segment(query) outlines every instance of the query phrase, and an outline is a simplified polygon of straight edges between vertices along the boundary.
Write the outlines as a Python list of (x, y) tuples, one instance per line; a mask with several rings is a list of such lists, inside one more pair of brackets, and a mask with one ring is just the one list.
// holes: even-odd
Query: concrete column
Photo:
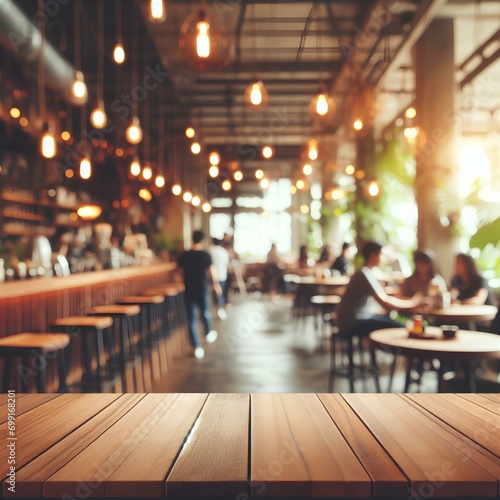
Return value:
[(435, 251), (439, 267), (446, 278), (450, 278), (453, 273), (454, 255), (459, 247), (453, 226), (458, 220), (457, 214), (453, 214), (451, 210), (437, 202), (436, 191), (458, 193), (458, 166), (456, 133), (454, 120), (455, 108), (454, 28), (452, 19), (436, 19), (430, 25), (414, 47), (414, 63), (416, 78), (416, 99), (417, 121), (420, 131), (416, 156), (417, 161), (416, 192), (419, 219), (418, 228), (418, 246), (430, 248)]

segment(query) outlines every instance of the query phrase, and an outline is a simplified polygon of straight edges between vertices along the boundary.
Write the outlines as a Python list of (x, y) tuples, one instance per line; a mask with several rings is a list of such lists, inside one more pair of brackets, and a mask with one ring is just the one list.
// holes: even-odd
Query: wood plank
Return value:
[(409, 394), (408, 397), (466, 436), (470, 438), (498, 457), (500, 457), (500, 421), (500, 417), (485, 409), (453, 394), (426, 394), (416, 399), (414, 395)]
[(355, 497), (371, 495), (372, 481), (354, 454), (316, 394), (251, 394), (251, 496), (300, 498), (305, 497)]
[(373, 481), (373, 495), (377, 497), (390, 497), (405, 496), (410, 485), (408, 480), (373, 436), (369, 430), (354, 412), (340, 394), (320, 394), (319, 397), (345, 439)]
[[(60, 394), (47, 394), (43, 393), (37, 394), (16, 394), (15, 399), (16, 403), (15, 414), (17, 417), (39, 406), (40, 406), (53, 399), (60, 396)], [(7, 394), (0, 394), (0, 424), (7, 421)]]
[(97, 497), (101, 498), (105, 496), (105, 482), (117, 469), (154, 428), (157, 423), (165, 414), (172, 403), (175, 399), (175, 395), (163, 394), (148, 394), (117, 422), (72, 460), (45, 481), (44, 488), (44, 497), (59, 497), (66, 495), (73, 497)]
[(199, 417), (166, 481), (166, 496), (176, 498), (233, 498), (248, 494), (248, 470), (249, 394), (212, 394), (208, 399)]
[[(115, 394), (102, 394), (98, 398), (93, 394), (66, 394), (53, 399), (38, 407), (16, 418), (16, 468), (19, 469), (37, 456), (45, 451), (58, 441), (62, 439), (114, 401), (119, 396)], [(2, 423), (0, 427), (0, 442), (7, 442), (7, 423)], [(0, 478), (5, 479), (9, 466), (6, 460), (0, 462)]]
[(165, 493), (165, 481), (184, 442), (200, 413), (207, 398), (207, 394), (177, 394), (171, 405), (152, 430), (107, 480), (105, 486), (106, 497), (134, 497), (138, 498), (157, 497), (163, 497)]
[(395, 399), (398, 395), (388, 394), (365, 395), (345, 394), (344, 398), (368, 427), (383, 447), (398, 465), (411, 482), (412, 494), (421, 497), (497, 497), (497, 480), (477, 465), (464, 454), (460, 453), (437, 433), (432, 431), (417, 418), (401, 407)]
[[(134, 407), (146, 395), (142, 394), (127, 394), (119, 397), (108, 406), (73, 432), (60, 441), (56, 443), (44, 453), (16, 472), (16, 495), (9, 494), (7, 490), (8, 485), (5, 481), (3, 491), (5, 496), (14, 497), (26, 497), (30, 498), (43, 496), (43, 486), (45, 481), (81, 452)], [(94, 396), (100, 399), (100, 394)]]
[(397, 404), (404, 405), (405, 410), (419, 420), (424, 425), (434, 432), (442, 437), (456, 449), (458, 456), (465, 455), (481, 467), (491, 475), (497, 479), (500, 494), (500, 463), (497, 457), (449, 425), (443, 425), (443, 421), (425, 409), (425, 408), (419, 405), (405, 395), (398, 395), (403, 402)]
[(480, 406), (496, 414), (496, 415), (500, 415), (500, 401), (496, 402), (489, 398), (485, 397), (485, 395), (479, 394), (474, 394), (463, 393), (459, 394), (456, 394), (460, 397)]

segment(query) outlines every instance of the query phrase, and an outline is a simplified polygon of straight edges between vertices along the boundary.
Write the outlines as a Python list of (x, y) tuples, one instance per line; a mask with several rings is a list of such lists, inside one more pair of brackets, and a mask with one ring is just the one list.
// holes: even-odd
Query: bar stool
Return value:
[[(66, 374), (63, 350), (69, 345), (70, 339), (69, 335), (63, 334), (37, 333), (20, 333), (5, 337), (0, 339), (0, 356), (4, 357), (4, 366), (2, 388), (2, 392), (6, 393), (9, 388), (13, 358), (20, 357), (22, 363), (18, 368), (17, 372), (21, 375), (22, 392), (27, 392), (28, 386), (28, 376), (33, 373), (36, 377), (37, 392), (41, 393), (46, 392), (47, 356), (50, 353), (55, 353), (58, 361), (59, 383), (60, 387), (65, 387)], [(38, 358), (31, 368), (29, 365), (29, 358)]]
[[(74, 316), (70, 317), (55, 319), (51, 324), (51, 330), (67, 334), (72, 338), (79, 334), (81, 341), (81, 351), (83, 371), (82, 382), (83, 388), (91, 390), (95, 387), (98, 392), (102, 392), (102, 372), (101, 361), (104, 355), (103, 340), (103, 330), (110, 327), (113, 323), (113, 318), (108, 316), (96, 318), (85, 316)], [(97, 367), (95, 373), (96, 383), (93, 382), (92, 363), (92, 336), (95, 340), (96, 352), (96, 361)], [(69, 343), (67, 357), (69, 363), (71, 356), (71, 342)], [(64, 383), (64, 387), (61, 388), (62, 393), (67, 390), (66, 383)]]
[[(141, 313), (141, 308), (137, 305), (116, 305), (113, 304), (94, 307), (88, 312), (92, 316), (109, 316), (113, 318), (116, 329), (119, 338), (118, 361), (118, 369), (119, 367), (124, 392), (128, 391), (127, 390), (126, 371), (128, 367), (134, 366), (137, 360), (134, 350), (134, 319)], [(107, 336), (108, 346), (110, 354), (110, 361), (109, 365), (114, 375), (116, 349), (115, 348), (116, 342), (111, 342), (110, 336)]]

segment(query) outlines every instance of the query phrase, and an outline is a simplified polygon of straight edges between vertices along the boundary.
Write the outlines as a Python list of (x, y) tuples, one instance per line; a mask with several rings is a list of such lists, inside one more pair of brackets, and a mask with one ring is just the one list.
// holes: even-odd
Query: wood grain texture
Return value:
[(44, 488), (44, 496), (55, 497), (66, 495), (73, 497), (104, 497), (106, 481), (146, 437), (166, 412), (174, 400), (176, 396), (161, 394), (148, 394), (135, 405), (130, 411), (73, 459), (45, 481)]
[(456, 394), (460, 397), (467, 400), (500, 416), (500, 401), (495, 401), (481, 394), (470, 394), (464, 393), (466, 394)]
[(403, 496), (407, 493), (409, 486), (408, 480), (373, 436), (369, 430), (353, 411), (340, 394), (321, 394), (319, 397), (333, 420), (370, 477), (373, 484), (373, 495), (377, 497), (388, 497)]
[[(118, 395), (112, 394), (104, 394), (97, 398), (92, 394), (68, 394), (49, 401), (16, 418), (16, 467), (19, 469), (40, 454), (47, 450), (55, 443), (68, 435), (107, 406), (117, 399)], [(8, 467), (7, 460), (1, 460), (0, 465), (0, 476), (3, 480), (7, 476)], [(7, 423), (0, 424), (0, 440), (5, 444), (7, 436)]]
[(319, 497), (370, 496), (372, 487), (371, 480), (325, 409), (316, 394), (252, 394), (251, 399), (251, 484), (252, 496), (274, 497)]
[[(15, 398), (16, 402), (15, 413), (16, 417), (46, 403), (47, 402), (60, 396), (59, 394), (49, 394), (41, 393), (39, 394), (16, 394)], [(0, 424), (7, 421), (7, 394), (0, 394)]]
[(164, 497), (166, 478), (176, 459), (207, 398), (207, 394), (176, 394), (171, 405), (151, 431), (106, 481), (105, 488), (106, 497)]
[(408, 397), (466, 436), (470, 438), (500, 458), (500, 417), (496, 415), (488, 410), (481, 407), (454, 394), (426, 394), (416, 399), (414, 395), (409, 394)]
[(73, 432), (46, 451), (16, 473), (16, 495), (11, 495), (7, 490), (8, 485), (4, 482), (4, 496), (15, 497), (42, 497), (44, 482), (76, 456), (134, 407), (146, 395), (142, 394), (126, 394), (118, 397), (108, 406)]
[(0, 353), (5, 355), (12, 351), (23, 350), (39, 350), (45, 352), (50, 352), (59, 350), (65, 348), (69, 344), (70, 338), (67, 334), (63, 334), (35, 333), (20, 333), (18, 334), (10, 335), (6, 337), (0, 338)]
[(104, 316), (71, 316), (69, 317), (59, 318), (53, 321), (51, 325), (58, 326), (64, 326), (75, 327), (75, 332), (78, 327), (90, 327), (98, 329), (103, 329), (107, 328), (112, 325), (113, 321), (112, 317)]
[(239, 495), (248, 495), (248, 485), (249, 399), (249, 394), (211, 394), (207, 401), (166, 481), (166, 496), (176, 498), (205, 498), (209, 497), (220, 498), (235, 498)]
[(140, 307), (137, 305), (120, 305), (110, 304), (108, 305), (96, 306), (89, 311), (89, 313), (101, 316), (112, 315), (134, 316), (140, 313)]
[(347, 394), (343, 396), (349, 404), (370, 429), (382, 446), (398, 465), (411, 482), (412, 494), (421, 497), (429, 496), (450, 497), (495, 497), (497, 493), (497, 480), (450, 444), (438, 433), (432, 431), (417, 418), (397, 404), (398, 395), (392, 394), (361, 395)]

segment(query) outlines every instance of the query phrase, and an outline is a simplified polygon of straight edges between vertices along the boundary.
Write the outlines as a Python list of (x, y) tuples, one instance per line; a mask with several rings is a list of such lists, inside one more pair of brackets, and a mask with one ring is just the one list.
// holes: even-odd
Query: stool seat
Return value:
[(161, 295), (141, 296), (132, 296), (124, 297), (118, 300), (116, 304), (127, 305), (129, 304), (134, 305), (149, 305), (160, 304), (164, 302), (165, 298)]
[(55, 320), (50, 324), (53, 326), (68, 326), (72, 327), (93, 328), (98, 330), (102, 330), (109, 327), (114, 323), (112, 317), (107, 317), (103, 316), (99, 317), (81, 316), (74, 316), (70, 317), (60, 318)]
[(70, 336), (66, 334), (31, 333), (30, 333), (20, 333), (5, 337), (0, 339), (0, 354), (12, 354), (13, 351), (20, 352), (24, 350), (30, 351), (34, 349), (47, 353), (63, 349), (68, 346), (70, 340)]
[(140, 307), (137, 305), (113, 305), (108, 305), (98, 306), (91, 309), (88, 313), (103, 316), (109, 315), (113, 316), (115, 315), (124, 316), (134, 316), (140, 313)]
[(181, 293), (181, 292), (178, 288), (174, 287), (168, 287), (164, 286), (166, 287), (159, 287), (149, 288), (143, 291), (143, 295), (150, 296), (161, 295), (164, 297), (175, 297)]

